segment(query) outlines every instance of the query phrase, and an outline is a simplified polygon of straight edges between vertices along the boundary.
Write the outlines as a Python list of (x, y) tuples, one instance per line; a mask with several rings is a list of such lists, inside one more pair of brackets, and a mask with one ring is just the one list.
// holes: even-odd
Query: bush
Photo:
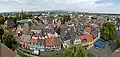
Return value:
[(57, 54), (59, 55), (49, 55), (39, 56), (42, 57), (63, 57), (63, 55), (61, 54)]
[(26, 55), (22, 52), (23, 51), (18, 50), (17, 51), (18, 55), (20, 55), (22, 57), (30, 57)]
[(28, 54), (32, 53), (31, 52), (30, 50), (22, 49), (24, 48), (20, 48), (18, 49)]

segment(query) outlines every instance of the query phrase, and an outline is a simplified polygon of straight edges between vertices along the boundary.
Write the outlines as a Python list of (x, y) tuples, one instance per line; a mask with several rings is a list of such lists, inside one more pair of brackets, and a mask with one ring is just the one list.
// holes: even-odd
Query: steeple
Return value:
[(21, 10), (21, 21), (23, 18), (23, 10)]

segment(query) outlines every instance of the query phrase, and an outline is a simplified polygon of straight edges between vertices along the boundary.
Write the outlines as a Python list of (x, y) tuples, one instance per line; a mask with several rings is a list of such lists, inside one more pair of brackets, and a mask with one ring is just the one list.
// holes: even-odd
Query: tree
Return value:
[(14, 21), (15, 25), (17, 23), (17, 19), (20, 19), (17, 17), (8, 17), (10, 18), (6, 18), (11, 20)]
[(2, 43), (6, 45), (8, 48), (12, 48), (12, 46), (15, 42), (15, 41), (12, 34), (9, 32), (7, 32), (3, 34), (2, 39)]
[(0, 24), (4, 24), (5, 20), (3, 16), (1, 14), (0, 16)]
[(4, 31), (1, 25), (0, 27), (0, 39), (2, 39), (2, 35), (4, 34)]
[(59, 26), (58, 29), (56, 25), (54, 28), (54, 29), (56, 33), (58, 33), (59, 36), (60, 34), (61, 28)]
[(104, 23), (101, 29), (101, 38), (107, 41), (110, 40), (114, 40), (115, 34), (115, 26), (113, 22), (108, 22)]
[(70, 21), (70, 16), (68, 15), (63, 15), (64, 22), (65, 21), (67, 22)]
[(117, 45), (118, 49), (120, 46), (120, 38), (118, 36), (117, 39), (114, 40)]
[(54, 19), (54, 16), (52, 15), (48, 17), (52, 18), (50, 19)]
[(71, 19), (69, 15), (65, 15), (61, 16), (64, 18), (61, 19), (61, 23), (64, 24), (66, 22), (70, 21), (70, 19)]
[(33, 15), (29, 13), (30, 14), (22, 13), (22, 18), (25, 19), (32, 18), (33, 16)]
[(80, 45), (74, 45), (65, 50), (64, 57), (87, 57), (87, 55), (85, 49), (82, 49), (84, 48)]

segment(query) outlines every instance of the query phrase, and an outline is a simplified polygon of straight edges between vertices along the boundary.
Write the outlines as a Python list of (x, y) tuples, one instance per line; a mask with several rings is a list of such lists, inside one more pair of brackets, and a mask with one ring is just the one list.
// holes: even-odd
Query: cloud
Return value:
[(57, 3), (65, 3), (69, 4), (82, 3), (86, 3), (98, 1), (100, 0), (53, 0)]
[(28, 1), (29, 0), (1, 0), (7, 2), (13, 1), (19, 3), (24, 3)]
[[(1, 13), (3, 11), (18, 11), (22, 9), (26, 11), (27, 10), (31, 11), (35, 11), (36, 9), (36, 11), (41, 10), (53, 10), (57, 9), (66, 10), (82, 11), (91, 12), (117, 12), (118, 14), (119, 10), (117, 9), (120, 9), (119, 5), (114, 2), (105, 2), (109, 0), (1, 0), (0, 3), (0, 9)], [(114, 0), (110, 0), (112, 1)]]

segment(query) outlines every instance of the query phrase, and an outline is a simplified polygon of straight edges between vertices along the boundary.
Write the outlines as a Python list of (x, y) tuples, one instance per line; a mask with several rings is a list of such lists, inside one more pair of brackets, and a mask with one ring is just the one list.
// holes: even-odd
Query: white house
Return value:
[(81, 44), (81, 39), (75, 39), (74, 44)]
[(70, 40), (65, 41), (63, 42), (63, 46), (64, 48), (68, 48), (70, 45)]

